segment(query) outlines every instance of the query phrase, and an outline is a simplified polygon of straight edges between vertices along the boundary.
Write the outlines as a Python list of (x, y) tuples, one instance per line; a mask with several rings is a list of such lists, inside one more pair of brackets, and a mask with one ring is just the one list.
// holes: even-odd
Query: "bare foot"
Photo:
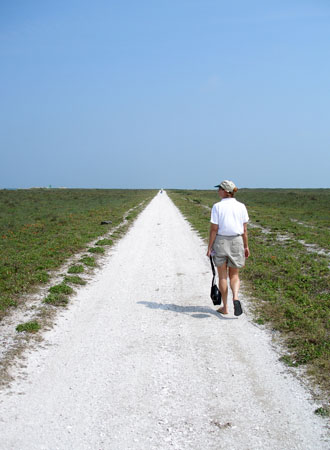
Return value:
[(226, 308), (222, 307), (223, 308), (220, 308), (216, 311), (222, 314), (228, 314), (228, 310)]

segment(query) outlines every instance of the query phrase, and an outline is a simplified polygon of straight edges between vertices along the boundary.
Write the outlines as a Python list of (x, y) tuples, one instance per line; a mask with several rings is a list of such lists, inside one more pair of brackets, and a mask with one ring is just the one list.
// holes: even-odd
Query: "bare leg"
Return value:
[(223, 307), (219, 308), (217, 311), (223, 314), (228, 314), (227, 298), (228, 294), (227, 273), (227, 265), (225, 262), (221, 267), (217, 267), (219, 279), (219, 289), (221, 293), (223, 303)]
[(230, 285), (233, 295), (233, 300), (237, 300), (238, 299), (238, 295), (240, 284), (239, 273), (239, 269), (237, 268), (233, 268), (229, 267), (229, 271)]

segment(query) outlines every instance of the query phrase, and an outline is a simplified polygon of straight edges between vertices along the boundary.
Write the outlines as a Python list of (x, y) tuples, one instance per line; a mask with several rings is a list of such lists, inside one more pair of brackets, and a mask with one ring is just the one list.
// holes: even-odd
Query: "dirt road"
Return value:
[(81, 289), (68, 308), (61, 313), (54, 328), (45, 334), (45, 345), (27, 355), (26, 374), (0, 395), (0, 449), (51, 449), (98, 450), (221, 449), (327, 449), (325, 422), (313, 413), (316, 406), (309, 400), (306, 392), (278, 361), (278, 356), (272, 347), (269, 334), (249, 321), (248, 315), (224, 317), (216, 313), (209, 298), (211, 275), (205, 245), (193, 231), (164, 192), (156, 196), (139, 217), (128, 233), (112, 250), (103, 267), (88, 286)]

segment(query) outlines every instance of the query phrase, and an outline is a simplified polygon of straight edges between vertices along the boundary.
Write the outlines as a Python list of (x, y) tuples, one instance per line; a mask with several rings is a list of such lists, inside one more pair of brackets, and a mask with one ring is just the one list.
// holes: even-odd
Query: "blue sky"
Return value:
[(209, 189), (223, 179), (232, 179), (240, 187), (329, 187), (330, 155), (330, 2), (326, 0), (147, 0), (43, 1), (3, 0), (0, 4), (0, 188), (39, 186), (97, 188), (180, 188)]

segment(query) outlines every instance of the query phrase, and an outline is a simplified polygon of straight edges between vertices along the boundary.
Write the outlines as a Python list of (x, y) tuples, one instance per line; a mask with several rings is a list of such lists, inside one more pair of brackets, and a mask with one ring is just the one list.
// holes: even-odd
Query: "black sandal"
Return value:
[(240, 316), (243, 312), (240, 301), (239, 300), (235, 300), (233, 301), (234, 305), (234, 315), (236, 316)]

